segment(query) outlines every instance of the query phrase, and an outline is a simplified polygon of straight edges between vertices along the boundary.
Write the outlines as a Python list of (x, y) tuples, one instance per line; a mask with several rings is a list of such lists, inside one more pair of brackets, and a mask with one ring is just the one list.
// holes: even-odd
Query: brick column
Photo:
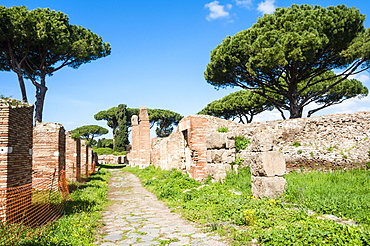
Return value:
[(140, 142), (140, 137), (139, 120), (137, 115), (133, 115), (131, 118), (131, 123), (132, 127), (131, 134), (131, 148), (129, 156), (130, 161), (130, 165), (134, 166), (137, 164), (139, 164), (139, 160), (140, 156), (138, 150), (139, 150)]
[(71, 137), (71, 133), (70, 132), (66, 132), (66, 178), (71, 181), (80, 181), (81, 179), (81, 143), (80, 139), (75, 140)]
[(150, 125), (149, 118), (147, 110), (145, 106), (141, 106), (140, 108), (139, 121), (140, 143), (139, 149), (140, 161), (140, 165), (141, 167), (145, 167), (150, 165), (150, 153), (151, 149), (150, 132)]
[(34, 127), (33, 150), (33, 172), (34, 170), (33, 179), (38, 180), (42, 179), (49, 178), (56, 172), (57, 175), (61, 174), (65, 169), (65, 132), (64, 128), (61, 124), (55, 123), (39, 123)]
[(188, 129), (188, 144), (191, 151), (192, 167), (191, 165), (190, 173), (193, 178), (197, 180), (202, 180), (206, 178), (207, 156), (207, 142), (206, 144), (208, 129), (208, 119), (200, 116), (191, 116), (190, 119), (190, 129)]
[[(24, 103), (13, 100), (0, 100), (0, 221), (4, 221), (11, 220), (15, 221), (21, 219), (22, 213), (31, 203), (32, 166), (32, 149), (33, 121), (33, 106), (29, 104)], [(12, 191), (8, 188), (23, 186), (22, 189)], [(16, 207), (16, 214), (14, 207)]]
[(94, 157), (92, 149), (92, 147), (88, 147), (87, 151), (88, 157), (88, 170), (89, 176), (95, 172), (94, 165)]
[(82, 175), (86, 177), (90, 176), (89, 175), (88, 170), (88, 148), (85, 144), (85, 140), (81, 140), (81, 175)]

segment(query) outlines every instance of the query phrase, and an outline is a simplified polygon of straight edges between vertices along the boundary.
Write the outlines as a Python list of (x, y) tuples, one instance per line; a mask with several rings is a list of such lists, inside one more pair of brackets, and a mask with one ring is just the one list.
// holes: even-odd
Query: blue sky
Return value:
[[(100, 1), (96, 0), (4, 0), (0, 3), (8, 7), (24, 5), (31, 9), (39, 7), (61, 11), (68, 15), (71, 23), (82, 26), (103, 37), (103, 41), (111, 43), (112, 55), (83, 65), (78, 69), (64, 68), (47, 79), (48, 90), (46, 97), (43, 122), (60, 122), (68, 131), (83, 125), (97, 124), (108, 128), (105, 121), (97, 121), (92, 117), (96, 113), (124, 103), (131, 108), (137, 108), (141, 106), (171, 110), (185, 116), (197, 113), (207, 104), (239, 89), (233, 88), (216, 90), (204, 80), (203, 73), (210, 58), (210, 52), (227, 36), (248, 28), (265, 13), (270, 13), (277, 7), (287, 7), (293, 4), (316, 4), (324, 6), (343, 4), (356, 7), (364, 14), (368, 16), (365, 26), (370, 28), (370, 6), (366, 0), (353, 1), (345, 0), (308, 1), (276, 0), (225, 0), (214, 1), (192, 0), (181, 1), (171, 0), (162, 1), (144, 0), (139, 1), (117, 0)], [(360, 100), (354, 99), (319, 112), (315, 115), (361, 111), (370, 111), (370, 97)], [(16, 74), (9, 72), (1, 72), (0, 94), (17, 99), (21, 99)], [(281, 119), (280, 114), (274, 111), (262, 113), (254, 121), (261, 121)], [(370, 74), (366, 72), (356, 77), (370, 88)], [(27, 83), (29, 101), (33, 104), (35, 89), (31, 84)]]

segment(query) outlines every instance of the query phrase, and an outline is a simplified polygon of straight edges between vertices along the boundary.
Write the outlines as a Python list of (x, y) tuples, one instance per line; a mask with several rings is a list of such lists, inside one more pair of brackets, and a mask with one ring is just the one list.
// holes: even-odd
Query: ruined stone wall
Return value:
[(33, 172), (34, 170), (33, 179), (36, 180), (41, 179), (48, 178), (56, 173), (57, 175), (62, 174), (65, 169), (65, 148), (66, 144), (64, 127), (62, 125), (55, 123), (39, 123), (34, 127), (33, 146)]
[(78, 138), (78, 140), (73, 139), (70, 132), (66, 132), (66, 178), (71, 181), (80, 181), (81, 179), (81, 142)]
[(125, 155), (115, 156), (117, 155), (99, 155), (97, 160), (99, 164), (123, 164), (127, 162), (127, 159)]
[(358, 167), (364, 167), (366, 163), (370, 161), (369, 157), (370, 143), (370, 112), (359, 112), (351, 114), (340, 114), (287, 120), (262, 123), (256, 123), (248, 124), (243, 135), (249, 138), (265, 129), (269, 129), (277, 138), (277, 143), (280, 152), (282, 152), (286, 160), (288, 170), (304, 168), (327, 169), (334, 169), (339, 168), (348, 169)]
[(190, 176), (198, 180), (204, 179), (207, 175), (211, 175), (217, 178), (223, 178), (225, 173), (225, 164), (228, 165), (235, 159), (235, 150), (233, 144), (233, 140), (227, 138), (229, 136), (233, 138), (235, 136), (231, 132), (227, 133), (220, 133), (216, 130), (220, 127), (229, 127), (230, 131), (234, 131), (240, 127), (244, 127), (244, 125), (224, 120), (210, 116), (194, 115), (185, 117), (181, 120), (176, 130), (168, 138), (157, 138), (152, 140), (152, 161), (153, 165), (161, 167), (163, 169), (169, 170), (175, 168), (182, 170), (190, 174)]
[[(370, 112), (359, 112), (351, 114), (343, 114), (285, 120), (262, 123), (240, 124), (210, 116), (194, 115), (186, 117), (180, 121), (178, 128), (168, 138), (152, 140), (152, 163), (165, 169), (177, 168), (188, 172), (193, 178), (201, 179), (208, 175), (212, 176), (216, 179), (222, 179), (225, 175), (225, 171), (231, 168), (230, 164), (237, 161), (242, 165), (250, 165), (255, 153), (250, 147), (237, 153), (235, 149), (235, 136), (243, 136), (247, 139), (267, 131), (276, 138), (277, 151), (283, 154), (286, 161), (288, 170), (312, 168), (325, 169), (364, 167), (366, 162), (369, 162), (370, 139)], [(218, 132), (220, 127), (228, 128), (228, 133)]]

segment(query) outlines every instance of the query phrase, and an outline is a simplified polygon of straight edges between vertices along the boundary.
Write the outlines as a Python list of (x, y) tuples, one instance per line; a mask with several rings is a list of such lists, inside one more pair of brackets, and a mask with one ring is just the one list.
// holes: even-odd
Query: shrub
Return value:
[(226, 127), (220, 127), (216, 130), (221, 133), (225, 133), (229, 132), (228, 128)]
[(98, 154), (96, 155), (111, 155), (109, 154), (118, 155), (126, 155), (126, 151), (120, 152), (114, 151), (113, 149), (109, 148), (96, 148), (92, 150), (96, 153)]
[(248, 146), (251, 143), (249, 139), (247, 139), (243, 136), (236, 136), (235, 139), (235, 146), (236, 152), (239, 152), (241, 150), (245, 150)]
[(297, 147), (301, 146), (301, 143), (299, 142), (294, 142), (292, 145), (292, 146)]

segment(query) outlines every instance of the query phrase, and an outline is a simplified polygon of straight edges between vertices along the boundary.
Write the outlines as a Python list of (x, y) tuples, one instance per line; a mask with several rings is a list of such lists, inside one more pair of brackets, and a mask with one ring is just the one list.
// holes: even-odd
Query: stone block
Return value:
[(233, 150), (224, 150), (221, 157), (221, 161), (219, 162), (226, 163), (230, 163), (234, 161), (235, 159), (235, 151)]
[(227, 164), (207, 164), (206, 168), (206, 172), (207, 176), (211, 176), (214, 181), (217, 181), (224, 180), (227, 174), (231, 169), (231, 165)]
[(235, 147), (235, 137), (237, 134), (233, 132), (228, 132), (227, 135), (226, 144), (226, 148), (229, 149), (234, 149)]
[(251, 151), (255, 152), (259, 152), (272, 151), (277, 150), (276, 144), (277, 142), (275, 138), (274, 134), (267, 132), (259, 132), (261, 133), (256, 133), (251, 139)]
[(275, 198), (281, 195), (284, 191), (286, 186), (286, 182), (285, 178), (281, 177), (256, 177), (252, 176), (252, 193), (254, 197), (261, 198), (266, 197), (271, 198)]
[(255, 176), (263, 176), (267, 177), (280, 176), (284, 175), (286, 171), (286, 165), (284, 157), (281, 152), (274, 151), (271, 151), (267, 152), (263, 152), (257, 153), (255, 157), (251, 159), (251, 167), (250, 165), (252, 175)]
[(211, 132), (207, 137), (206, 141), (207, 149), (225, 149), (226, 147), (227, 138), (227, 134), (223, 133), (215, 132)]

